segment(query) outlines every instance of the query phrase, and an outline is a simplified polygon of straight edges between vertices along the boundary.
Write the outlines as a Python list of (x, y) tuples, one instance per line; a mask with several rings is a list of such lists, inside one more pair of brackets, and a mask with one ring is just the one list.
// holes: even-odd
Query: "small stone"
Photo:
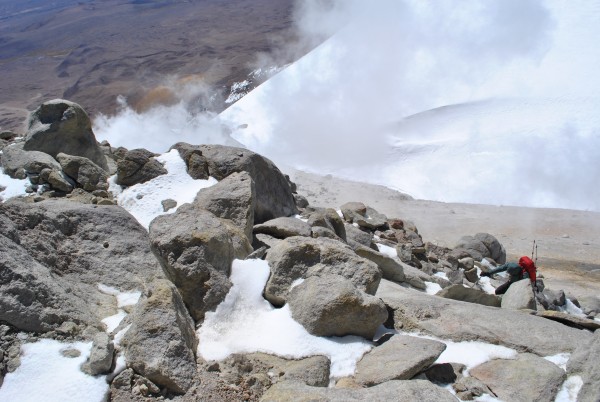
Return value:
[(68, 358), (75, 358), (80, 356), (81, 354), (81, 352), (77, 349), (72, 348), (68, 348), (60, 351), (61, 355)]
[(166, 212), (173, 208), (175, 208), (177, 205), (177, 201), (172, 199), (168, 199), (161, 201), (161, 202), (163, 209), (163, 211)]
[(145, 196), (142, 194), (137, 194), (136, 197), (136, 199), (140, 200)]

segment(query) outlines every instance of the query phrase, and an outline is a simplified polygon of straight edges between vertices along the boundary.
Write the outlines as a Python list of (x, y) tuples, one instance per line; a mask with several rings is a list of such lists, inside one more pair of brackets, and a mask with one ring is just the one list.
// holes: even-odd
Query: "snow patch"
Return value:
[(392, 258), (397, 258), (397, 253), (396, 248), (391, 247), (383, 244), (377, 243), (377, 245), (379, 252), (383, 254)]
[[(77, 342), (73, 343), (63, 343), (49, 339), (43, 339), (36, 342), (22, 345), (21, 364), (14, 373), (7, 373), (0, 391), (0, 400), (7, 401), (34, 402), (58, 402), (105, 401), (108, 393), (109, 387), (104, 376), (93, 377), (82, 372), (79, 368), (87, 359), (91, 351), (92, 343)], [(61, 351), (66, 349), (78, 349), (81, 353), (80, 357), (70, 358), (61, 355)]]
[(424, 282), (426, 286), (426, 290), (425, 290), (427, 294), (434, 295), (438, 293), (438, 292), (442, 290), (441, 286), (439, 284), (432, 282), (424, 281)]
[[(147, 182), (134, 185), (123, 190), (116, 196), (119, 205), (132, 214), (142, 225), (148, 229), (150, 223), (156, 216), (175, 212), (179, 206), (193, 201), (198, 191), (216, 184), (217, 180), (211, 177), (207, 180), (193, 180), (187, 172), (185, 163), (180, 156), (178, 151), (174, 149), (156, 158), (159, 162), (163, 163), (168, 173), (155, 178)], [(172, 198), (178, 203), (176, 207), (164, 213), (161, 201)]]
[(476, 341), (455, 342), (429, 337), (426, 338), (437, 340), (446, 344), (446, 349), (438, 358), (435, 363), (437, 364), (446, 363), (460, 363), (466, 365), (465, 374), (469, 370), (492, 359), (515, 359), (518, 355), (515, 350), (502, 346)]
[(553, 363), (565, 371), (566, 371), (566, 366), (569, 359), (571, 355), (570, 353), (560, 353), (558, 354), (544, 357), (544, 360), (545, 359)]
[(337, 378), (354, 374), (357, 361), (372, 348), (372, 344), (359, 336), (333, 337), (328, 338), (313, 336), (306, 331), (303, 326), (292, 319), (289, 305), (277, 310), (261, 296), (270, 272), (267, 262), (262, 260), (235, 260), (232, 265), (231, 278), (233, 285), (225, 299), (214, 312), (207, 313), (204, 322), (197, 332), (201, 341), (197, 351), (205, 360), (221, 360), (234, 353), (262, 352), (275, 354), (287, 358), (301, 358), (317, 355), (327, 355), (331, 361), (331, 378)]
[(583, 384), (583, 379), (579, 376), (575, 375), (573, 376), (569, 376), (562, 386), (555, 399), (555, 402), (576, 402), (579, 393)]
[(570, 299), (566, 299), (566, 302), (564, 306), (558, 306), (558, 310), (561, 312), (569, 314), (580, 317), (581, 318), (587, 318), (587, 315), (583, 313), (583, 311), (573, 303)]
[(0, 171), (0, 189), (4, 188), (0, 193), (0, 202), (3, 202), (9, 199), (14, 197), (23, 196), (27, 195), (26, 189), (30, 184), (29, 179), (14, 179)]
[(446, 273), (444, 272), (438, 272), (433, 275), (434, 276), (447, 280), (449, 280), (449, 279)]

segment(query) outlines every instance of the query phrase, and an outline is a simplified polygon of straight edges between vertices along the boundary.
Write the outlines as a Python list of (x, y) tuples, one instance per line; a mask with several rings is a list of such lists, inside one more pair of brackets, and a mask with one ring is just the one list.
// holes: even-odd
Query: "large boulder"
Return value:
[(383, 383), (373, 387), (356, 389), (340, 388), (312, 387), (296, 381), (282, 381), (272, 386), (261, 398), (261, 402), (311, 401), (344, 402), (383, 401), (425, 401), (448, 402), (456, 402), (456, 398), (448, 391), (428, 381), (423, 380), (401, 381), (395, 380)]
[(575, 351), (569, 360), (567, 366), (567, 372), (571, 375), (579, 375), (583, 381), (583, 385), (578, 395), (578, 401), (585, 402), (596, 402), (600, 392), (600, 366), (598, 363), (600, 360), (600, 331), (596, 331), (592, 339), (587, 342), (583, 342)]
[(198, 193), (193, 203), (197, 208), (201, 208), (209, 211), (218, 217), (230, 220), (242, 229), (249, 241), (252, 241), (252, 230), (254, 222), (254, 212), (256, 201), (256, 194), (254, 181), (247, 172), (234, 173), (212, 186), (204, 189)]
[(459, 342), (477, 340), (509, 347), (521, 351), (528, 351), (544, 356), (573, 351), (579, 343), (590, 339), (591, 335), (588, 331), (577, 330), (549, 320), (526, 314), (517, 313), (512, 310), (502, 309), (437, 297), (421, 292), (403, 287), (387, 280), (382, 280), (376, 295), (382, 299), (393, 314), (392, 320), (395, 328), (405, 331), (418, 331), (438, 337)]
[(307, 223), (313, 228), (317, 227), (321, 227), (332, 231), (342, 240), (346, 241), (346, 231), (343, 220), (334, 209), (330, 208), (325, 209), (323, 208), (317, 208), (309, 214)]
[(162, 266), (167, 276), (177, 287), (193, 318), (197, 321), (203, 320), (205, 312), (212, 310), (224, 299), (231, 286), (229, 278), (233, 258), (243, 259), (252, 252), (252, 246), (242, 231), (230, 221), (217, 217), (209, 211), (197, 208), (190, 204), (185, 204), (174, 213), (157, 217), (151, 222), (149, 230), (152, 249)]
[(501, 307), (507, 309), (511, 309), (515, 310), (526, 309), (536, 310), (536, 305), (535, 296), (529, 279), (525, 279), (512, 283), (502, 298)]
[(25, 138), (24, 151), (41, 151), (55, 157), (61, 152), (71, 155), (81, 156), (89, 159), (102, 168), (107, 169), (106, 159), (93, 133), (90, 119), (81, 106), (75, 103), (60, 99), (56, 99), (44, 103), (29, 115), (28, 128)]
[(253, 231), (256, 234), (266, 234), (276, 238), (283, 239), (289, 237), (298, 236), (311, 237), (311, 226), (299, 219), (287, 217), (279, 217), (254, 226)]
[(499, 264), (504, 264), (506, 261), (506, 251), (499, 241), (493, 235), (486, 233), (478, 233), (474, 236), (463, 236), (457, 243), (453, 251), (454, 256), (462, 256), (461, 252), (467, 252), (465, 253), (477, 261), (481, 261), (482, 259), (487, 257), (491, 258)]
[(318, 336), (336, 336), (357, 335), (372, 339), (378, 327), (386, 321), (388, 317), (387, 309), (381, 300), (357, 289), (351, 281), (338, 275), (310, 276), (290, 291), (288, 302), (293, 318), (305, 327), (309, 333)]
[(483, 291), (463, 286), (462, 284), (456, 284), (445, 288), (436, 294), (437, 296), (446, 298), (484, 305), (488, 306), (499, 307), (501, 306), (501, 300), (498, 296), (485, 293)]
[(289, 182), (276, 166), (268, 159), (260, 155), (245, 149), (218, 145), (201, 145), (200, 149), (203, 156), (207, 157), (209, 174), (220, 181), (234, 172), (247, 171), (255, 182), (257, 198), (255, 210), (255, 223), (262, 223), (268, 220), (284, 216), (290, 216), (297, 213), (295, 202)]
[(154, 158), (155, 154), (145, 149), (135, 149), (126, 152), (117, 162), (117, 174), (116, 183), (123, 186), (132, 186), (139, 183), (144, 183), (157, 177), (168, 173), (161, 163)]
[(349, 224), (345, 224), (346, 239), (351, 246), (354, 241), (354, 243), (362, 245), (366, 247), (371, 247), (373, 243), (373, 234), (369, 232), (364, 231), (355, 226)]
[(150, 250), (147, 231), (128, 213), (118, 206), (97, 206), (81, 204), (64, 200), (49, 200), (34, 204), (16, 200), (12, 200), (0, 206), (0, 230), (2, 241), (0, 287), (0, 320), (9, 322), (16, 327), (27, 331), (46, 332), (67, 321), (99, 327), (101, 319), (116, 313), (116, 301), (114, 296), (102, 293), (98, 288), (99, 283), (124, 291), (141, 290), (152, 278), (162, 275), (160, 266)]
[(56, 157), (64, 173), (66, 174), (74, 180), (86, 191), (91, 192), (100, 189), (104, 190), (108, 189), (108, 177), (105, 171), (100, 167), (87, 158), (59, 153)]
[(366, 386), (372, 386), (392, 380), (409, 380), (435, 362), (436, 360), (447, 347), (444, 343), (432, 340), (409, 336), (395, 335), (383, 344), (371, 350), (358, 362), (354, 379), (360, 384)]
[(381, 273), (378, 267), (373, 263), (356, 255), (350, 247), (338, 241), (326, 238), (291, 237), (279, 242), (270, 249), (266, 258), (270, 266), (271, 274), (265, 288), (265, 298), (273, 304), (279, 306), (285, 304), (291, 286), (294, 281), (314, 275), (328, 274), (337, 274), (351, 280), (353, 284), (363, 291), (369, 294), (374, 294), (381, 279)]
[(38, 151), (25, 151), (23, 148), (23, 143), (15, 143), (4, 148), (0, 157), (0, 162), (6, 174), (13, 178), (24, 179), (31, 175), (38, 175), (43, 169), (57, 170), (61, 169), (60, 165), (53, 157), (46, 153)]
[(470, 370), (470, 375), (484, 383), (503, 401), (525, 402), (530, 401), (551, 402), (555, 400), (557, 394), (566, 376), (565, 372), (555, 364), (545, 359), (532, 354), (520, 354), (515, 360), (496, 359), (482, 364)]
[(141, 375), (155, 383), (177, 393), (184, 393), (193, 385), (196, 374), (195, 352), (198, 342), (195, 333), (194, 322), (187, 311), (181, 297), (173, 284), (166, 280), (156, 280), (151, 285), (134, 310), (131, 326), (125, 335), (121, 343), (124, 348), (127, 365)]
[(209, 178), (208, 165), (208, 160), (202, 153), (200, 146), (188, 144), (189, 143), (179, 142), (172, 146), (169, 150), (176, 149), (185, 163), (187, 172), (193, 179), (201, 179), (205, 180)]

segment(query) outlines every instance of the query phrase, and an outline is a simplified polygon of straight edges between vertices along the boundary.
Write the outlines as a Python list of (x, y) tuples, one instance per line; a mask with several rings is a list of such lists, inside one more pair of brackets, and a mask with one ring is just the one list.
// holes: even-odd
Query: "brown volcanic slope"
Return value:
[[(50, 2), (43, 0), (23, 0), (0, 3), (0, 119), (0, 129), (20, 129), (27, 112), (46, 100), (59, 97), (81, 103), (92, 115), (98, 112), (111, 114), (115, 110), (117, 94), (126, 95), (130, 104), (146, 107), (154, 101), (173, 102), (172, 95), (160, 87), (169, 79), (211, 85), (224, 93), (232, 82), (243, 80), (252, 69), (251, 65), (260, 53), (273, 53), (283, 43), (293, 40), (292, 20), (293, 0), (164, 0), (160, 1), (140, 0), (57, 0)], [(223, 107), (222, 97), (208, 104), (206, 99), (199, 99), (200, 107), (220, 111)]]

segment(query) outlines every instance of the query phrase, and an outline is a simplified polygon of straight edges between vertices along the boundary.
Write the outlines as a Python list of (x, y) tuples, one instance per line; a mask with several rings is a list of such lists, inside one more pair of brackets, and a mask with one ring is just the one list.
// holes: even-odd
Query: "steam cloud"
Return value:
[[(298, 3), (296, 21), (306, 43), (326, 42), (222, 113), (218, 120), (205, 119), (190, 128), (189, 121), (198, 122), (198, 116), (183, 116), (182, 120), (154, 118), (152, 125), (158, 127), (163, 119), (162, 134), (180, 130), (198, 135), (189, 142), (206, 142), (204, 134), (223, 142), (227, 137), (218, 133), (221, 123), (230, 127), (236, 140), (276, 161), (298, 168), (391, 186), (421, 198), (449, 201), (555, 207), (600, 210), (600, 187), (595, 184), (600, 175), (600, 119), (598, 115), (600, 80), (596, 71), (600, 58), (594, 43), (600, 24), (600, 7), (590, 2), (531, 1), (515, 0), (486, 2), (383, 0), (368, 2), (356, 0), (308, 0)], [(102, 134), (112, 139), (118, 122), (136, 120), (126, 109), (119, 117), (102, 120)], [(130, 137), (138, 137), (135, 127), (151, 116), (142, 116), (128, 128)], [(170, 134), (164, 138), (165, 147), (181, 139)]]

